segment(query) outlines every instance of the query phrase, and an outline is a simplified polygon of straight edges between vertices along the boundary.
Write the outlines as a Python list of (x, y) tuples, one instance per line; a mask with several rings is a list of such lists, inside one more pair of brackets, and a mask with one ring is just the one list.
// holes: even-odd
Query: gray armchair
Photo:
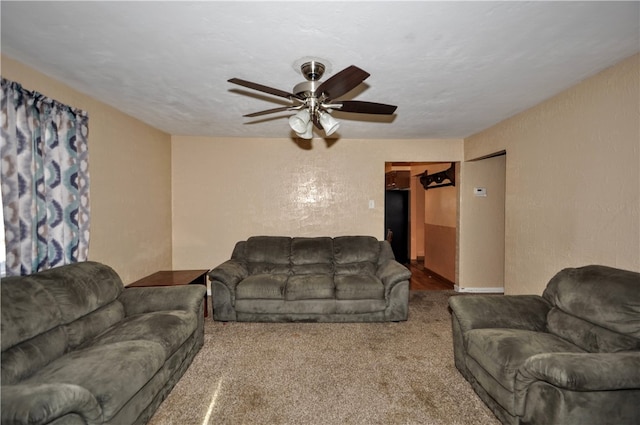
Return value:
[(455, 365), (483, 400), (504, 424), (581, 424), (640, 424), (640, 273), (601, 266), (586, 267), (564, 269), (551, 279), (542, 296), (454, 296), (448, 301), (452, 311)]

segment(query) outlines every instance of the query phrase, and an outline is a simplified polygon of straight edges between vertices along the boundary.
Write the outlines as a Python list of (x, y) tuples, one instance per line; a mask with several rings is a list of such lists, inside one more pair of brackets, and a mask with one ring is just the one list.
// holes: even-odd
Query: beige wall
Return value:
[[(172, 136), (173, 187), (173, 263), (176, 268), (214, 267), (229, 258), (235, 243), (253, 235), (278, 235), (301, 236), (363, 234), (384, 239), (384, 203), (385, 161), (457, 161), (462, 159), (462, 140), (340, 140), (329, 145), (322, 139), (316, 139), (302, 147), (290, 139), (233, 139)], [(375, 208), (369, 210), (369, 200), (374, 200)]]
[(114, 268), (126, 284), (157, 270), (171, 268), (171, 151), (170, 136), (143, 123), (103, 103), (99, 102), (8, 57), (2, 56), (2, 77), (20, 83), (25, 89), (36, 91), (69, 105), (86, 110), (89, 115), (89, 154), (90, 176), (91, 228), (89, 259), (102, 262)]
[[(639, 59), (636, 55), (539, 105), (478, 134), (463, 140), (342, 140), (328, 144), (320, 138), (300, 145), (289, 139), (231, 139), (170, 136), (12, 60), (2, 56), (2, 76), (41, 93), (89, 112), (92, 227), (90, 258), (113, 266), (127, 283), (161, 268), (213, 267), (228, 258), (236, 241), (257, 234), (315, 235), (368, 234), (384, 237), (384, 168), (387, 161), (437, 162), (471, 160), (503, 150), (507, 151), (505, 207), (505, 293), (541, 293), (549, 278), (562, 267), (595, 263), (640, 270), (640, 152)], [(461, 218), (460, 227), (466, 236), (458, 250), (470, 253), (464, 261), (478, 262), (470, 248), (482, 238)], [(479, 275), (465, 274), (465, 285), (486, 285)], [(369, 199), (374, 201), (375, 209), (368, 209)], [(464, 187), (464, 172), (459, 186)]]
[[(463, 163), (460, 171), (461, 183), (459, 187), (460, 197), (460, 208), (459, 219), (461, 224), (458, 234), (460, 248), (458, 255), (458, 272), (456, 290), (463, 292), (504, 292), (505, 226), (505, 183), (506, 154), (494, 157)], [(487, 197), (475, 196), (473, 188), (485, 188)]]
[[(507, 152), (506, 176), (505, 261), (505, 292), (509, 294), (541, 293), (549, 279), (561, 268), (595, 263), (640, 271), (640, 101), (640, 57), (636, 55), (528, 110), (465, 140), (465, 159), (472, 159), (503, 150)], [(469, 241), (473, 239), (472, 229), (464, 229)]]
[(424, 226), (425, 208), (425, 197), (426, 191), (423, 187), (419, 179), (419, 175), (423, 173), (428, 168), (428, 164), (411, 165), (410, 174), (410, 239), (410, 259), (415, 260), (419, 257), (424, 258), (425, 254)]
[[(452, 282), (456, 282), (456, 255), (457, 203), (458, 191), (456, 186), (448, 186), (439, 188), (433, 188), (425, 191), (424, 208), (424, 266), (441, 276)], [(448, 169), (451, 165), (449, 162), (444, 164), (433, 164), (428, 166), (428, 174), (434, 174)]]

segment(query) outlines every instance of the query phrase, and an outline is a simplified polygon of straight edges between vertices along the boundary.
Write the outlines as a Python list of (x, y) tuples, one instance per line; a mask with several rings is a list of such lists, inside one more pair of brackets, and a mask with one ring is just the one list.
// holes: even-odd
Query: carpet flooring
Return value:
[(188, 370), (153, 416), (148, 425), (287, 424), (428, 424), (441, 425), (454, 424), (499, 425), (499, 421), (480, 400), (454, 366), (450, 317), (446, 302), (454, 291), (411, 291), (409, 320), (401, 323), (225, 323), (213, 322), (210, 317), (205, 320), (205, 344)]

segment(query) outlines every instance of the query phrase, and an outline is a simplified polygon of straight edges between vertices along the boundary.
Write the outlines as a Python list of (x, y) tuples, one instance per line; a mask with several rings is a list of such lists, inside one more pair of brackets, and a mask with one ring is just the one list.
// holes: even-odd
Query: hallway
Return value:
[(425, 269), (422, 263), (412, 260), (408, 266), (407, 266), (412, 273), (412, 276), (410, 280), (410, 290), (453, 290), (454, 288), (452, 283), (447, 281), (432, 273), (427, 269)]

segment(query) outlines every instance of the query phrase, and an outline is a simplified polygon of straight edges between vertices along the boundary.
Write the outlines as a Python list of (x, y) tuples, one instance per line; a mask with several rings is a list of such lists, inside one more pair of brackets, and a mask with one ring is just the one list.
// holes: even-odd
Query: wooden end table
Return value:
[[(172, 286), (194, 284), (198, 284), (207, 285), (207, 274), (210, 270), (178, 270), (174, 271), (158, 271), (135, 282), (126, 287), (140, 287), (163, 286)], [(207, 295), (205, 292), (204, 299), (204, 316), (208, 317), (208, 306)]]

